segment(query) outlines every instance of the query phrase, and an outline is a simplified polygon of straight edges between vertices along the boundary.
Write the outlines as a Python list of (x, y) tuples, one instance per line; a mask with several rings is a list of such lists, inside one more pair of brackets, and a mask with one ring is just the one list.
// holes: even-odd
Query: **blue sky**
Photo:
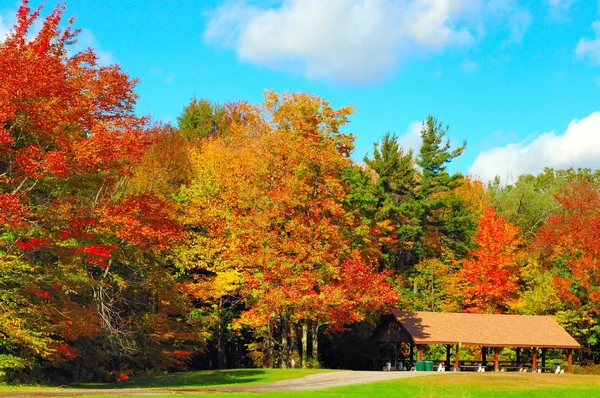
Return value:
[[(522, 173), (537, 173), (544, 167), (600, 167), (600, 0), (286, 0), (282, 1), (150, 0), (141, 3), (127, 0), (68, 0), (66, 16), (75, 15), (77, 27), (83, 28), (78, 47), (93, 46), (105, 63), (119, 63), (130, 76), (140, 78), (138, 112), (160, 120), (174, 122), (192, 96), (221, 102), (239, 100), (260, 102), (265, 89), (294, 92), (303, 91), (324, 97), (337, 107), (352, 103), (357, 110), (346, 130), (357, 136), (354, 159), (360, 160), (386, 131), (395, 132), (405, 147), (418, 147), (419, 122), (431, 113), (450, 127), (449, 136), (455, 145), (467, 139), (467, 151), (451, 164), (451, 170), (475, 174), (487, 181), (497, 174), (509, 182)], [(0, 36), (11, 28), (18, 3), (14, 0), (0, 0)], [(53, 0), (48, 0), (44, 12), (49, 13)]]

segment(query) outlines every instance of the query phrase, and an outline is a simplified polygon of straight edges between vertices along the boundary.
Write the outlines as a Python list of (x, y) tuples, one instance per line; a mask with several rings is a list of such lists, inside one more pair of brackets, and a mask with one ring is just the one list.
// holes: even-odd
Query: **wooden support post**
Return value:
[(520, 359), (521, 347), (516, 347), (516, 359), (517, 365), (520, 365), (521, 363)]
[(446, 362), (445, 367), (446, 365), (446, 370), (450, 370), (451, 352), (451, 345), (447, 344), (445, 345), (446, 349)]
[(567, 373), (572, 373), (572, 353), (572, 349), (568, 349), (568, 362)]
[(418, 347), (418, 361), (422, 361), (423, 359), (423, 346), (421, 345), (416, 346)]
[(458, 343), (455, 347), (455, 370), (456, 372), (460, 371), (459, 360), (459, 346)]
[(409, 345), (409, 356), (411, 364), (411, 367), (414, 360), (414, 343), (410, 342)]
[(546, 354), (547, 348), (542, 348), (541, 351), (541, 366), (544, 367), (546, 366)]
[(497, 372), (499, 371), (499, 353), (500, 349), (498, 347), (494, 347), (494, 371)]
[(536, 373), (537, 371), (537, 347), (533, 347), (532, 354), (532, 372)]
[(481, 347), (482, 355), (482, 366), (486, 367), (487, 365), (487, 348), (488, 347), (485, 346)]
[(398, 345), (401, 343), (394, 343), (394, 370), (398, 370)]

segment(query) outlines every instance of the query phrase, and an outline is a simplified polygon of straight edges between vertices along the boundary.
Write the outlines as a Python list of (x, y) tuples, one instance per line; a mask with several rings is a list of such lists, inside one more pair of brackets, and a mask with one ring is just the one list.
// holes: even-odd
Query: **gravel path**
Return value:
[(147, 396), (177, 394), (192, 394), (222, 392), (257, 392), (290, 391), (309, 390), (389, 380), (440, 374), (436, 372), (384, 372), (362, 371), (341, 371), (314, 374), (300, 378), (255, 385), (198, 388), (193, 389), (181, 388), (141, 389), (55, 389), (19, 391), (0, 391), (0, 397), (42, 397), (75, 396), (112, 395), (125, 396)]
[(337, 372), (318, 373), (299, 378), (257, 385), (222, 387), (211, 389), (215, 391), (242, 392), (294, 391), (303, 390), (309, 390), (365, 383), (424, 376), (440, 374), (436, 372), (385, 372), (363, 371), (341, 371)]

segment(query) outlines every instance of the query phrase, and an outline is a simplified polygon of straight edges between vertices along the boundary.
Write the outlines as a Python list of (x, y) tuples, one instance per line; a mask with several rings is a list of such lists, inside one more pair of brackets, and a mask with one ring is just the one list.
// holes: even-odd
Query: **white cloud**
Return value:
[(454, 47), (468, 47), (475, 39), (465, 20), (475, 15), (482, 6), (480, 0), (284, 0), (280, 6), (266, 9), (250, 5), (242, 0), (218, 8), (212, 12), (203, 36), (207, 41), (234, 48), (242, 61), (265, 66), (275, 69), (291, 70), (315, 78), (332, 78), (337, 80), (364, 81), (378, 80), (395, 69), (404, 59)]
[(596, 38), (594, 39), (588, 39), (582, 38), (577, 45), (575, 49), (575, 53), (578, 57), (583, 58), (588, 58), (592, 63), (600, 65), (600, 21), (595, 21), (592, 25), (592, 29), (594, 30)]
[(552, 132), (544, 133), (534, 138), (485, 151), (479, 154), (470, 168), (469, 173), (478, 176), (484, 181), (491, 181), (496, 175), (505, 180), (517, 179), (519, 175), (527, 173), (536, 174), (542, 171), (544, 167), (561, 168), (577, 167), (600, 168), (600, 112), (596, 112), (583, 119), (571, 121), (563, 135)]
[(421, 132), (423, 121), (414, 121), (409, 124), (407, 131), (402, 135), (398, 137), (397, 141), (400, 147), (404, 149), (405, 153), (411, 148), (416, 155), (419, 151), (422, 144)]

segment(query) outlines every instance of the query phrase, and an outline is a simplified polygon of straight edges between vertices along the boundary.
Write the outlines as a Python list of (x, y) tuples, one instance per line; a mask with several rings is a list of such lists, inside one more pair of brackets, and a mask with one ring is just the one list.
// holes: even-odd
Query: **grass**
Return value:
[(135, 376), (122, 382), (114, 383), (75, 383), (70, 386), (74, 388), (94, 389), (115, 388), (123, 389), (136, 388), (197, 388), (221, 386), (228, 386), (244, 384), (248, 385), (272, 382), (303, 377), (311, 374), (325, 372), (331, 372), (331, 370), (315, 369), (234, 369), (230, 370), (218, 370), (183, 372), (145, 376)]
[[(454, 397), (466, 398), (471, 397), (581, 397), (589, 398), (600, 394), (600, 376), (508, 373), (465, 373), (447, 374), (317, 390), (307, 391), (256, 393), (211, 393), (209, 398), (256, 398), (257, 396), (291, 398), (314, 397), (320, 398), (343, 397), (378, 397), (383, 396), (433, 398)], [(118, 388), (147, 388), (151, 387), (174, 388), (196, 388), (255, 384), (299, 377), (309, 374), (319, 372), (319, 370), (283, 370), (261, 369), (244, 369), (242, 370), (212, 371), (177, 373), (161, 376), (133, 378), (125, 382), (118, 383)], [(193, 393), (185, 397), (208, 397), (205, 393)], [(116, 397), (120, 395), (116, 390), (114, 395), (107, 395), (103, 397)], [(106, 388), (105, 384), (87, 387)]]
[(514, 373), (474, 373), (453, 374), (410, 379), (362, 386), (364, 394), (368, 394), (367, 388), (389, 390), (395, 386), (402, 392), (397, 396), (417, 397), (583, 397), (587, 398), (599, 393), (600, 385), (600, 377), (592, 376)]
[[(398, 397), (441, 398), (450, 397), (469, 398), (490, 397), (494, 398), (507, 397), (544, 397), (580, 397), (591, 398), (600, 394), (600, 377), (596, 376), (563, 375), (545, 374), (500, 374), (462, 373), (423, 377), (333, 388), (321, 390), (294, 392), (277, 392), (260, 394), (265, 397), (298, 398), (306, 397), (327, 398), (335, 397), (354, 398), (391, 396)], [(256, 393), (211, 394), (211, 398), (244, 398), (257, 397)]]

